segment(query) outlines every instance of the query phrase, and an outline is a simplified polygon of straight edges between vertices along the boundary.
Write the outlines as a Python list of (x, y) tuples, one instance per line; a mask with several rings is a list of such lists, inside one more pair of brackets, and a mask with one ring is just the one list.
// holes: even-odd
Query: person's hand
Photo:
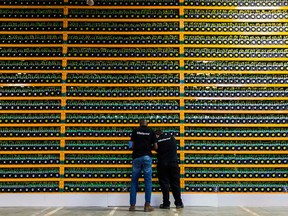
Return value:
[(94, 4), (94, 0), (87, 0), (87, 4), (90, 6), (93, 6)]

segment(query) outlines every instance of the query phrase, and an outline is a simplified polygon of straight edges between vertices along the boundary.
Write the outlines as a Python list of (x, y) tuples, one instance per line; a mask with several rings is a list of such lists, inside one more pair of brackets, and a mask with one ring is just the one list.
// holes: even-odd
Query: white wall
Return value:
[[(120, 194), (114, 193), (104, 194), (96, 194), (0, 194), (0, 206), (40, 206), (129, 206), (129, 194)], [(209, 194), (182, 194), (183, 200), (185, 206), (260, 206), (288, 206), (288, 194)], [(152, 195), (151, 202), (153, 206), (158, 206), (161, 204), (162, 194), (156, 193)], [(144, 193), (139, 193), (137, 197), (137, 206), (144, 206)], [(171, 204), (175, 201), (171, 198)]]

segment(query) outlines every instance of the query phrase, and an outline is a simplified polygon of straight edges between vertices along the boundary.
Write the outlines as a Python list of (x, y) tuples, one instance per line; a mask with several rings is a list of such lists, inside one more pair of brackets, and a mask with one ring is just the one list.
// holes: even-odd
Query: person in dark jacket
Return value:
[(158, 160), (157, 165), (157, 169), (159, 182), (163, 197), (163, 202), (160, 206), (160, 208), (165, 209), (170, 209), (169, 191), (171, 186), (172, 193), (175, 201), (176, 209), (184, 208), (184, 206), (181, 198), (180, 177), (180, 169), (178, 163), (177, 149), (177, 145), (176, 141), (174, 137), (169, 135), (164, 135), (161, 130), (156, 130), (157, 144), (157, 158)]
[(155, 133), (152, 129), (148, 128), (147, 120), (141, 118), (140, 123), (140, 127), (133, 130), (131, 138), (132, 144), (132, 149), (133, 151), (132, 156), (133, 160), (132, 165), (132, 176), (130, 194), (130, 206), (129, 211), (135, 211), (136, 200), (138, 184), (138, 180), (140, 176), (142, 169), (144, 173), (145, 195), (145, 200), (144, 211), (149, 212), (154, 210), (150, 204), (151, 200), (152, 186), (152, 149), (157, 148), (156, 137)]

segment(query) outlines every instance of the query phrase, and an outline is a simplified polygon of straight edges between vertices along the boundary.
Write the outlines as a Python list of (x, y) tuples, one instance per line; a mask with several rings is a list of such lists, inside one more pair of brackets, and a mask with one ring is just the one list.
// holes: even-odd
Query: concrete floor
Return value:
[(0, 207), (0, 216), (114, 216), (130, 216), (135, 215), (139, 216), (143, 215), (158, 216), (196, 216), (288, 216), (288, 207), (185, 207), (184, 209), (178, 210), (174, 208), (167, 210), (156, 208), (154, 212), (148, 213), (143, 212), (143, 207), (137, 207), (137, 212), (129, 212), (127, 207), (81, 207), (42, 207)]

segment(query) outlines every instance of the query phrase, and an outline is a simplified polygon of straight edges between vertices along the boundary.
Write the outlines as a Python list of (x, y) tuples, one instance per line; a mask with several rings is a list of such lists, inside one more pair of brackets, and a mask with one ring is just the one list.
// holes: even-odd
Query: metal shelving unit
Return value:
[[(129, 136), (111, 136), (77, 135), (77, 131), (81, 128), (91, 132), (91, 128), (98, 130), (99, 128), (116, 129), (115, 133), (136, 127), (137, 123), (69, 123), (66, 115), (107, 115), (112, 114), (138, 116), (143, 115), (155, 117), (163, 114), (178, 115), (177, 122), (149, 124), (152, 128), (160, 127), (173, 130), (179, 143), (179, 150), (181, 174), (181, 187), (184, 193), (204, 192), (215, 193), (241, 193), (244, 191), (232, 190), (227, 191), (214, 189), (240, 182), (238, 187), (257, 187), (258, 182), (267, 182), (266, 187), (273, 187), (274, 182), (281, 182), (280, 188), (287, 187), (287, 182), (284, 177), (246, 178), (190, 178), (185, 175), (191, 168), (208, 169), (221, 172), (221, 169), (228, 169), (236, 174), (242, 169), (248, 168), (255, 171), (273, 168), (281, 168), (287, 172), (287, 164), (189, 164), (183, 163), (190, 154), (198, 156), (209, 155), (213, 157), (232, 155), (239, 158), (250, 155), (271, 157), (277, 155), (285, 155), (288, 150), (264, 150), (260, 151), (242, 150), (189, 150), (184, 148), (191, 142), (197, 141), (203, 145), (209, 141), (222, 142), (229, 146), (230, 140), (255, 143), (269, 141), (274, 142), (287, 141), (287, 137), (233, 136), (185, 136), (187, 127), (210, 129), (209, 127), (245, 130), (256, 128), (286, 129), (288, 124), (284, 123), (279, 124), (269, 123), (264, 124), (232, 123), (219, 124), (215, 123), (185, 123), (185, 114), (205, 115), (208, 120), (212, 114), (228, 119), (240, 114), (255, 116), (261, 114), (271, 115), (276, 114), (287, 115), (287, 109), (277, 110), (255, 110), (186, 109), (185, 105), (202, 101), (225, 103), (239, 102), (248, 103), (256, 101), (260, 104), (279, 102), (285, 104), (288, 99), (288, 95), (275, 97), (265, 96), (238, 97), (184, 96), (188, 88), (210, 88), (211, 92), (216, 91), (220, 88), (233, 88), (236, 93), (238, 88), (253, 89), (260, 88), (272, 88), (279, 91), (287, 88), (288, 83), (201, 83), (185, 82), (185, 78), (192, 76), (228, 75), (232, 80), (241, 75), (270, 75), (276, 78), (288, 74), (286, 69), (248, 70), (222, 69), (218, 70), (196, 69), (190, 70), (189, 63), (214, 64), (222, 63), (247, 64), (256, 63), (271, 64), (275, 63), (286, 64), (288, 53), (281, 57), (236, 57), (220, 56), (188, 57), (184, 54), (194, 49), (209, 50), (221, 50), (226, 49), (243, 50), (248, 49), (256, 51), (261, 45), (261, 49), (288, 49), (284, 39), (288, 34), (283, 27), (288, 22), (286, 18), (279, 19), (189, 18), (188, 13), (195, 10), (213, 13), (223, 10), (230, 10), (230, 14), (248, 11), (267, 11), (271, 14), (288, 10), (288, 6), (210, 6), (203, 0), (200, 6), (189, 6), (189, 1), (179, 0), (178, 5), (166, 6), (100, 6), (94, 7), (79, 5), (73, 5), (73, 1), (63, 0), (63, 5), (44, 6), (26, 5), (1, 5), (0, 9), (17, 10), (21, 9), (32, 10), (56, 9), (61, 10), (61, 18), (30, 18), (20, 17), (0, 18), (3, 23), (16, 23), (10, 30), (6, 27), (0, 31), (0, 37), (5, 35), (28, 36), (36, 43), (2, 43), (2, 49), (37, 48), (45, 49), (54, 48), (62, 48), (61, 56), (16, 56), (0, 56), (1, 73), (13, 76), (27, 74), (33, 78), (38, 74), (61, 74), (61, 83), (53, 83), (49, 81), (44, 83), (2, 82), (0, 94), (18, 88), (32, 90), (39, 87), (48, 92), (50, 87), (59, 88), (62, 94), (55, 96), (29, 96), (25, 95), (1, 96), (0, 101), (18, 104), (28, 100), (38, 105), (43, 101), (58, 101), (61, 109), (39, 108), (24, 110), (15, 108), (0, 110), (0, 116), (20, 114), (27, 119), (30, 115), (59, 114), (60, 123), (0, 123), (0, 134), (4, 128), (10, 131), (1, 134), (0, 147), (6, 143), (13, 147), (18, 142), (27, 143), (37, 141), (56, 142), (60, 150), (50, 151), (20, 151), (14, 149), (0, 153), (7, 155), (21, 155), (29, 157), (40, 154), (57, 155), (60, 160), (60, 164), (0, 164), (0, 169), (10, 169), (58, 168), (59, 178), (0, 178), (1, 183), (57, 182), (59, 192), (79, 193), (94, 192), (111, 192), (108, 185), (94, 191), (90, 184), (87, 192), (79, 186), (81, 182), (92, 182), (97, 189), (97, 183), (111, 182), (115, 185), (120, 182), (127, 185), (120, 185), (116, 192), (126, 192), (130, 178), (78, 178), (64, 177), (68, 168), (83, 169), (131, 169), (129, 160), (124, 164), (70, 164), (65, 162), (69, 155), (76, 155), (80, 157), (85, 155), (106, 157), (113, 155), (130, 156), (131, 152), (124, 148), (120, 150), (70, 150), (64, 149), (72, 142), (80, 146), (89, 141), (95, 144), (100, 142), (104, 145), (113, 145), (112, 141), (123, 146), (128, 145)], [(71, 83), (67, 82), (68, 76), (77, 75), (118, 75), (125, 74), (129, 76), (161, 75), (175, 75), (179, 81), (171, 83)], [(160, 57), (156, 56), (143, 57), (127, 56), (86, 56), (87, 53), (81, 53), (81, 57), (73, 56), (72, 48), (81, 52), (81, 48), (92, 49), (101, 49), (103, 53), (108, 49), (140, 49), (147, 50), (160, 48), (167, 52), (171, 49), (177, 49), (175, 56)], [(276, 36), (281, 37), (283, 44), (211, 44), (211, 40), (198, 44), (190, 44), (186, 37), (196, 38), (200, 36), (214, 37), (229, 36), (265, 37)], [(67, 104), (73, 102), (81, 104), (96, 103), (100, 104), (109, 101), (121, 104), (128, 104), (134, 100), (145, 105), (149, 102), (159, 105), (176, 103), (179, 107), (168, 110), (161, 107), (157, 109), (95, 109), (67, 109)], [(177, 96), (166, 95), (156, 96), (122, 96), (92, 96), (88, 94), (89, 88), (95, 91), (105, 87), (110, 89), (126, 90), (131, 93), (136, 89), (170, 88), (169, 93), (177, 92)], [(149, 12), (162, 13), (172, 10), (176, 12), (175, 18), (145, 18), (139, 17), (129, 18), (102, 18), (102, 11), (121, 11), (124, 15), (127, 10), (142, 13)], [(21, 131), (13, 133), (14, 127), (28, 130), (31, 126), (35, 128), (57, 129), (60, 136), (45, 137), (45, 134), (34, 136), (20, 135)], [(238, 26), (242, 24), (258, 24), (260, 29), (237, 31), (229, 29), (219, 31), (211, 29), (211, 25), (217, 23)], [(169, 37), (177, 38), (177, 42), (167, 44), (159, 43), (134, 43), (141, 37)], [(130, 37), (130, 43), (112, 43), (90, 40), (89, 37), (98, 37), (107, 35), (114, 37)], [(121, 30), (107, 26), (110, 24), (136, 24), (143, 23), (148, 26), (146, 30)], [(36, 42), (37, 38), (53, 36), (61, 35), (62, 43), (50, 43)], [(121, 71), (108, 65), (112, 62), (120, 64), (140, 65), (136, 70), (123, 65)], [(260, 28), (262, 24), (267, 25), (281, 24), (281, 29), (277, 31)], [(89, 43), (67, 43), (74, 36), (86, 38)], [(191, 182), (204, 185), (200, 191), (190, 190)], [(56, 63), (51, 61), (61, 61), (61, 68), (47, 69), (47, 65)], [(67, 96), (73, 90), (78, 88), (85, 96)], [(205, 29), (191, 30), (194, 24), (205, 24), (210, 30)], [(111, 69), (103, 69), (92, 64), (103, 61)], [(61, 23), (58, 29), (48, 30), (44, 24), (48, 22), (56, 26)], [(85, 12), (92, 10), (95, 18), (85, 17)], [(17, 23), (26, 23), (21, 29), (13, 30)], [(77, 23), (81, 23), (79, 30), (68, 29)], [(156, 29), (158, 25), (168, 24), (168, 29)], [(73, 10), (81, 12), (84, 18), (75, 16)], [(107, 24), (106, 27), (93, 27), (94, 23)], [(70, 130), (75, 130), (76, 136), (66, 136)], [(269, 192), (278, 193), (283, 191), (264, 190), (260, 193)], [(36, 62), (43, 64), (36, 69), (32, 67)], [(259, 193), (259, 190), (250, 190), (245, 193)], [(75, 190), (70, 188), (69, 183), (76, 184)], [(156, 68), (161, 64), (167, 67), (162, 69)], [(146, 62), (148, 69), (140, 66)], [(90, 27), (85, 27), (85, 23), (92, 23)], [(32, 29), (27, 24), (36, 24)], [(22, 64), (27, 63), (26, 69), (22, 68)], [(40, 192), (54, 193), (55, 191), (39, 191)], [(156, 25), (155, 29), (150, 29), (152, 24)], [(3, 61), (10, 67), (2, 66)], [(156, 184), (153, 191), (158, 191)], [(20, 66), (12, 66), (18, 62)], [(173, 65), (169, 69), (168, 62)], [(36, 27), (44, 29), (35, 30)], [(76, 69), (81, 64), (81, 69)], [(154, 183), (158, 180), (153, 178)]]

